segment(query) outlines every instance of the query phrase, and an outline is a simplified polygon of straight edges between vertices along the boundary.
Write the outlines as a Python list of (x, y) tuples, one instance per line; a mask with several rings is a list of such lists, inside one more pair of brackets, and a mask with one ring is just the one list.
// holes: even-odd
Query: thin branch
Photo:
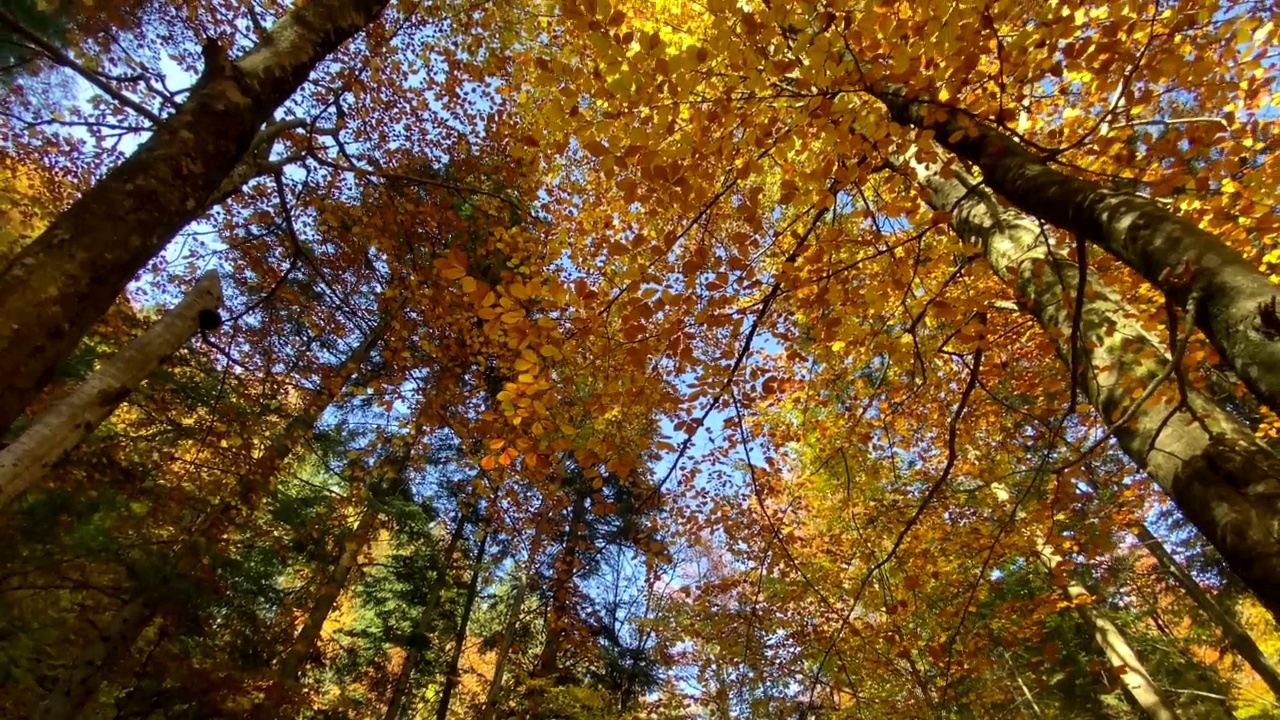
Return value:
[(0, 22), (7, 26), (14, 32), (34, 45), (56, 63), (75, 72), (88, 82), (121, 104), (146, 118), (156, 125), (162, 123), (162, 118), (136, 100), (113, 88), (96, 73), (86, 68), (62, 50), (26, 26), (17, 18), (6, 10), (0, 8)]
[(1227, 121), (1220, 117), (1204, 116), (1198, 116), (1185, 118), (1165, 119), (1139, 120), (1115, 124), (1116, 127), (1162, 126), (1166, 127), (1185, 124), (1205, 123), (1218, 124), (1222, 126), (1225, 132), (1229, 133), (1231, 128)]
[(489, 197), (508, 205), (523, 217), (529, 217), (532, 213), (516, 201), (499, 193), (477, 187), (455, 184), (440, 180), (402, 172), (390, 171), (380, 168), (361, 168), (352, 157), (346, 152), (344, 144), (337, 138), (337, 132), (320, 134), (330, 134), (335, 140), (339, 150), (347, 161), (345, 165), (323, 156), (313, 148), (309, 153), (314, 160), (325, 167), (359, 176), (399, 180), (419, 185), (432, 186), (454, 191), (462, 195), (472, 194)]
[(956, 448), (959, 431), (959, 423), (967, 407), (978, 380), (984, 349), (979, 345), (974, 354), (974, 360), (968, 380), (948, 424), (947, 437), (947, 458), (940, 474), (924, 496), (911, 517), (899, 532), (888, 553), (865, 573), (857, 591), (831, 640), (827, 645), (812, 675), (808, 697), (811, 702), (818, 686), (822, 669), (857, 608), (862, 594), (869, 580), (893, 559), (910, 532), (921, 519), (925, 511), (950, 479), (958, 456)]

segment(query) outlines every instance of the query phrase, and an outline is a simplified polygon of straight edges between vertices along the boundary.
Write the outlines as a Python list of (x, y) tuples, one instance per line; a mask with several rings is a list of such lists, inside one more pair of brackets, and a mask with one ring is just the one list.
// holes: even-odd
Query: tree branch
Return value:
[(148, 119), (153, 125), (160, 125), (162, 118), (139, 102), (110, 86), (99, 74), (86, 68), (65, 52), (26, 26), (16, 17), (0, 7), (0, 22), (7, 26), (16, 34), (28, 41), (57, 64), (72, 70), (88, 82), (119, 103)]

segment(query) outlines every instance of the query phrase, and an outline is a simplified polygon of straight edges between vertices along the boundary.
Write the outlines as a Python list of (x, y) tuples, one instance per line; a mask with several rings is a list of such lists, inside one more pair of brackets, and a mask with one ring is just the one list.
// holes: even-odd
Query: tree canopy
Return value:
[(38, 718), (682, 719), (1280, 717), (1280, 312), (1280, 33), (1271, 4), (1231, 0), (869, 1), (506, 0), (465, 5), (424, 0), (159, 0), (142, 3), (21, 2), (0, 7), (5, 102), (0, 132), (0, 544), (0, 716)]

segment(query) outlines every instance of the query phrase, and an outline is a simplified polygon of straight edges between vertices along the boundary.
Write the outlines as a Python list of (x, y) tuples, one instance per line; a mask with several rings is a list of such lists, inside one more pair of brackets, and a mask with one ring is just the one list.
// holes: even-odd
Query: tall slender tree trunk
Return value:
[[(390, 324), (390, 318), (385, 314), (375, 329), (339, 364), (330, 378), (311, 394), (305, 406), (272, 440), (246, 473), (242, 483), (246, 488), (241, 505), (227, 500), (183, 526), (182, 535), (194, 538), (210, 533), (217, 534), (232, 524), (239, 513), (249, 514), (255, 510), (269, 484), (279, 472), (285, 461), (305, 436), (313, 432), (320, 417), (368, 358)], [(104, 633), (82, 652), (74, 664), (63, 673), (50, 695), (33, 714), (33, 720), (73, 720), (96, 692), (108, 671), (133, 648), (141, 634), (151, 623), (166, 601), (163, 588), (140, 588), (138, 595), (117, 611), (106, 627), (119, 629)], [(193, 546), (187, 545), (179, 549), (176, 561), (180, 571), (187, 572), (199, 566), (203, 558)]]
[(714, 714), (718, 720), (733, 720), (732, 705), (729, 690), (728, 679), (722, 665), (717, 659), (714, 670), (715, 682), (714, 688), (715, 706)]
[(222, 301), (221, 283), (216, 271), (211, 270), (202, 276), (180, 302), (143, 333), (114, 355), (63, 399), (40, 414), (29, 428), (11, 444), (0, 451), (0, 509), (40, 478), (113, 412), (158, 366), (162, 360), (177, 351), (200, 329), (200, 318), (203, 313), (216, 312)]
[(504, 629), (502, 641), (495, 663), (493, 676), (486, 697), (485, 705), (481, 715), (483, 720), (493, 720), (496, 713), (506, 666), (514, 640), (515, 632), (524, 607), (532, 568), (522, 574), (512, 601), (512, 606)]
[(393, 691), (384, 716), (384, 720), (399, 720), (411, 685), (413, 673), (423, 656), (423, 646), (430, 631), (442, 591), (447, 584), (451, 562), (468, 524), (463, 517), (459, 517), (442, 556), (441, 565), (435, 577), (415, 627), (411, 644), (407, 652), (393, 686)]
[(412, 448), (421, 436), (422, 426), (418, 425), (412, 432), (402, 436), (403, 444), (393, 443), (393, 449), (373, 465), (368, 480), (357, 482), (362, 466), (357, 460), (349, 470), (352, 494), (359, 495), (361, 490), (369, 490), (367, 504), (356, 527), (343, 541), (342, 549), (328, 577), (319, 587), (305, 621), (277, 667), (274, 692), (268, 693), (268, 698), (255, 709), (255, 715), (267, 720), (289, 703), (292, 690), (300, 678), (304, 668), (314, 653), (324, 625), (357, 567), (360, 555), (371, 543), (379, 513), (377, 504), (382, 497), (397, 491), (406, 483), (405, 473), (412, 456)]
[(1032, 711), (1033, 717), (1038, 718), (1043, 717), (1043, 713), (1039, 706), (1036, 702), (1033, 694), (1030, 689), (1023, 680), (1015, 664), (1007, 651), (1002, 651), (1005, 659), (1010, 671), (1023, 694), (1025, 700)]
[(233, 62), (215, 39), (204, 44), (205, 70), (182, 103), (135, 152), (78, 199), (0, 271), (0, 378), (4, 378), (5, 391), (0, 394), (0, 433), (4, 432), (28, 405), (93, 323), (105, 313), (127, 284), (182, 228), (201, 214), (252, 145), (261, 127), (307, 78), (318, 63), (379, 16), (388, 0), (312, 0), (297, 5), (274, 25), (257, 45)]
[[(1178, 720), (1176, 709), (1152, 679), (1123, 635), (1090, 600), (1090, 593), (1079, 583), (1068, 581), (1063, 589), (1063, 593), (1074, 606), (1085, 625), (1090, 629), (1096, 642), (1106, 657), (1132, 699), (1151, 720)], [(1051, 575), (1056, 575), (1061, 559), (1048, 544), (1041, 544), (1039, 551), (1039, 560)]]
[(376, 523), (377, 513), (372, 506), (364, 510), (356, 528), (344, 539), (341, 553), (329, 576), (320, 586), (304, 622), (278, 665), (273, 686), (268, 692), (266, 699), (255, 707), (252, 717), (267, 720), (280, 716), (280, 711), (288, 705), (293, 691), (306, 665), (315, 651), (323, 627), (355, 569), (360, 555), (369, 544)]
[(535, 575), (537, 560), (542, 544), (542, 534), (536, 531), (531, 543), (527, 562), (528, 566), (521, 575), (512, 602), (512, 606), (504, 628), (502, 640), (495, 663), (493, 676), (487, 692), (485, 704), (481, 714), (481, 720), (494, 720), (502, 687), (505, 670), (527, 595), (530, 578)]
[(912, 98), (901, 86), (874, 82), (869, 91), (883, 103), (897, 123), (934, 131), (937, 142), (982, 170), (982, 182), (1022, 211), (1088, 240), (1125, 263), (1182, 308), (1194, 307), (1197, 325), (1258, 399), (1271, 407), (1280, 407), (1280, 288), (1243, 255), (1188, 219), (1176, 215), (1149, 198), (1104, 187), (1057, 170), (999, 130), (923, 98)]
[(578, 557), (578, 546), (586, 513), (587, 492), (578, 488), (570, 516), (564, 545), (556, 561), (556, 572), (552, 587), (552, 599), (548, 609), (546, 623), (546, 639), (533, 673), (536, 678), (553, 678), (558, 671), (558, 659), (570, 606)]
[(1238, 622), (1231, 612), (1209, 595), (1198, 582), (1168, 550), (1162, 542), (1142, 523), (1133, 528), (1134, 535), (1156, 560), (1159, 567), (1171, 576), (1184, 590), (1193, 601), (1219, 628), (1231, 649), (1254, 670), (1267, 686), (1275, 697), (1280, 698), (1280, 673), (1258, 646), (1252, 637)]
[(110, 669), (122, 654), (130, 650), (155, 617), (156, 607), (153, 593), (140, 593), (119, 609), (113, 616), (99, 637), (80, 655), (75, 664), (63, 673), (51, 694), (37, 709), (32, 716), (33, 720), (70, 720), (76, 717), (101, 684), (103, 672)]
[[(1187, 386), (1184, 403), (1169, 349), (1132, 318), (1125, 303), (1086, 266), (1084, 297), (1075, 298), (1080, 266), (1055, 248), (1035, 220), (1015, 210), (1000, 207), (988, 191), (957, 169), (957, 178), (943, 178), (940, 163), (910, 160), (934, 208), (953, 212), (952, 226), (962, 239), (983, 248), (993, 272), (1011, 287), (1021, 308), (1037, 320), (1054, 344), (1058, 356), (1069, 369), (1078, 355), (1075, 382), (1107, 423), (1114, 426), (1113, 436), (1127, 455), (1156, 481), (1274, 616), (1280, 612), (1280, 460), (1246, 428), (1202, 391)], [(1070, 341), (1075, 332), (1074, 309), (1081, 308), (1078, 343), (1074, 354)], [(1134, 408), (1135, 393), (1146, 399)]]
[(445, 682), (437, 709), (436, 720), (446, 720), (453, 691), (459, 682), (459, 665), (466, 643), (469, 623), (485, 561), (485, 552), (489, 536), (487, 532), (481, 538), (466, 593), (462, 612), (456, 632), (454, 646), (446, 672)]

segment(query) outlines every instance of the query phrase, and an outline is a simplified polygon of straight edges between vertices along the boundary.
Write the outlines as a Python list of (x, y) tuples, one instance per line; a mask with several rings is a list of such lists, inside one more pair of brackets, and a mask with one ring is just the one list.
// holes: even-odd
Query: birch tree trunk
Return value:
[[(932, 207), (953, 212), (952, 228), (964, 239), (983, 248), (993, 272), (1012, 288), (1019, 306), (1038, 321), (1053, 342), (1060, 359), (1071, 368), (1074, 308), (1081, 306), (1078, 374), (1075, 381), (1109, 426), (1123, 451), (1155, 480), (1273, 614), (1280, 615), (1280, 460), (1248, 430), (1203, 392), (1188, 386), (1184, 405), (1167, 347), (1132, 319), (1124, 302), (1086, 267), (1084, 298), (1074, 298), (1080, 269), (1044, 237), (1037, 221), (1015, 210), (998, 207), (993, 196), (974, 181), (941, 177), (941, 163), (910, 162), (927, 190)], [(1146, 400), (1135, 407), (1134, 392)]]
[(318, 63), (379, 16), (388, 0), (312, 0), (296, 5), (247, 53), (233, 62), (214, 39), (204, 46), (205, 69), (185, 100), (132, 155), (106, 175), (59, 216), (0, 273), (0, 376), (7, 385), (0, 395), (0, 433), (9, 427), (91, 326), (105, 312), (127, 284), (184, 226), (201, 214), (252, 145), (259, 130), (277, 108), (298, 89)]
[(440, 568), (436, 575), (415, 627), (413, 642), (406, 655), (395, 681), (392, 693), (383, 720), (399, 720), (408, 694), (414, 672), (423, 655), (422, 644), (429, 633), (443, 588), (447, 584), (450, 562), (464, 533), (467, 523), (460, 517), (443, 554)]
[(114, 355), (66, 397), (39, 415), (25, 432), (0, 452), (0, 508), (4, 507), (28, 487), (41, 479), (47, 471), (77, 445), (103, 421), (152, 373), (162, 360), (178, 350), (199, 330), (201, 313), (216, 311), (222, 301), (221, 283), (217, 273), (211, 270), (203, 275), (181, 301), (142, 334)]
[[(245, 474), (242, 484), (246, 489), (239, 505), (231, 500), (225, 500), (200, 517), (186, 524), (180, 533), (188, 537), (197, 537), (207, 532), (218, 532), (232, 524), (237, 513), (251, 513), (264, 495), (263, 485), (271, 481), (280, 471), (285, 461), (305, 436), (313, 432), (320, 417), (368, 358), (391, 322), (385, 314), (383, 320), (336, 368), (333, 376), (312, 393), (304, 407), (273, 439)], [(107, 626), (111, 631), (105, 632), (82, 652), (74, 664), (63, 673), (50, 695), (33, 713), (32, 720), (74, 720), (96, 692), (105, 673), (132, 649), (143, 632), (152, 622), (167, 599), (162, 588), (147, 588), (118, 611)], [(188, 545), (178, 550), (176, 561), (181, 573), (199, 566), (203, 558)]]
[[(1280, 407), (1280, 291), (1256, 265), (1216, 237), (1144, 196), (1115, 190), (1060, 172), (999, 130), (922, 99), (910, 98), (902, 87), (880, 83), (869, 90), (887, 107), (894, 122), (932, 131), (938, 143), (981, 169), (983, 182), (1021, 211), (1083, 237), (1122, 261), (1183, 308), (1194, 307), (1197, 325), (1256, 397), (1270, 407)], [(1190, 278), (1183, 280), (1184, 268), (1190, 271)]]
[(480, 577), (484, 566), (485, 552), (489, 536), (487, 532), (481, 538), (466, 593), (462, 613), (459, 619), (454, 641), (454, 646), (446, 672), (445, 682), (437, 709), (436, 720), (446, 720), (453, 691), (459, 682), (458, 670), (462, 654), (465, 648), (469, 623), (477, 593)]
[[(1090, 631), (1132, 699), (1151, 720), (1178, 720), (1176, 709), (1152, 679), (1123, 635), (1091, 601), (1090, 593), (1079, 583), (1069, 581), (1062, 590)], [(1061, 560), (1049, 545), (1042, 543), (1039, 550), (1039, 559), (1049, 573), (1054, 576)]]
[(1034, 696), (1030, 689), (1023, 680), (1015, 664), (1006, 650), (1002, 652), (1010, 671), (1023, 694), (1023, 698), (1028, 704), (1032, 711), (1033, 717), (1038, 718), (1043, 717), (1043, 713), (1034, 698)]

